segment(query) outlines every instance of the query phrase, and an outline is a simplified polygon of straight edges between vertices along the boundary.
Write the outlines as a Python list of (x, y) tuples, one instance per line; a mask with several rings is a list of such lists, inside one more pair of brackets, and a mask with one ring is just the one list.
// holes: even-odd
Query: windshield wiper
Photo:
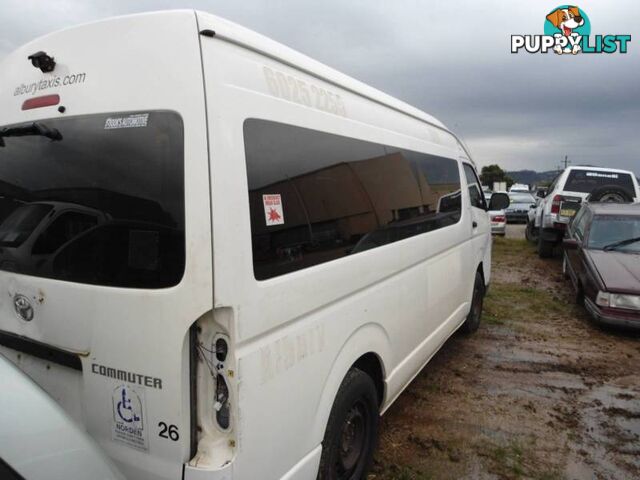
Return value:
[(632, 238), (620, 241), (604, 246), (603, 249), (605, 251), (613, 250), (619, 247), (620, 247), (635, 243), (639, 241), (640, 241), (640, 237), (634, 237), (636, 238)]
[(57, 129), (48, 127), (42, 123), (34, 122), (33, 123), (21, 126), (11, 127), (7, 127), (0, 129), (0, 147), (4, 147), (5, 143), (3, 139), (9, 137), (34, 136), (42, 136), (50, 139), (53, 141), (61, 141), (63, 138), (61, 133)]

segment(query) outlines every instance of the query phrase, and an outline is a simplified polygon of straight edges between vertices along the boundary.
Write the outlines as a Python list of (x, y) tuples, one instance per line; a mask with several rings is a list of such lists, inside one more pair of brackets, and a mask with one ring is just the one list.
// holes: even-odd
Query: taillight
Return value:
[(551, 213), (554, 214), (558, 214), (560, 210), (560, 206), (563, 199), (564, 198), (560, 195), (555, 195), (552, 200), (551, 207)]
[(494, 222), (499, 222), (501, 223), (506, 221), (506, 217), (502, 215), (495, 215), (497, 216), (492, 216), (491, 219)]
[(22, 107), (23, 111), (32, 109), (45, 107), (58, 105), (60, 101), (59, 95), (53, 94), (54, 95), (49, 95), (28, 99), (23, 102)]

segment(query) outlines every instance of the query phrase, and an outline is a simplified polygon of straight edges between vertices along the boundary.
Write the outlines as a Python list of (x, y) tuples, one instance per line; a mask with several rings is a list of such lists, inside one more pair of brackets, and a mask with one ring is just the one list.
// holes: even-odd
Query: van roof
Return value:
[[(423, 111), (349, 76), (263, 35), (221, 17), (202, 11), (187, 9), (175, 9), (171, 10), (146, 12), (106, 18), (84, 24), (93, 25), (125, 18), (137, 18), (141, 20), (152, 15), (182, 15), (186, 13), (193, 14), (197, 22), (197, 27), (200, 32), (207, 30), (212, 31), (217, 39), (232, 43), (273, 59), (360, 96), (399, 112), (429, 125), (452, 136), (458, 143), (466, 154), (470, 162), (474, 163), (465, 143), (439, 120)], [(37, 42), (61, 31), (70, 30), (84, 25), (80, 24), (49, 33), (32, 41)]]
[(451, 133), (443, 123), (434, 117), (412, 106), (342, 73), (293, 49), (256, 32), (225, 19), (202, 11), (196, 11), (199, 21), (200, 30), (210, 29), (214, 31), (216, 37), (228, 41), (270, 57), (355, 93), (438, 127)]

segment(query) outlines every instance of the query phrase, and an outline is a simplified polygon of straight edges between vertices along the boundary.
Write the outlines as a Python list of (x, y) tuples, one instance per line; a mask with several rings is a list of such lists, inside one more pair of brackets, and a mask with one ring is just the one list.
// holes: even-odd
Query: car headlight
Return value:
[(623, 308), (636, 310), (640, 310), (640, 296), (635, 295), (617, 294), (611, 294), (610, 305), (615, 308)]
[(636, 295), (618, 294), (599, 291), (596, 300), (596, 304), (603, 307), (621, 308), (625, 309), (640, 310), (640, 296)]
[(611, 294), (607, 292), (599, 291), (596, 297), (595, 303), (600, 306), (605, 307), (609, 307), (610, 305), (610, 300)]

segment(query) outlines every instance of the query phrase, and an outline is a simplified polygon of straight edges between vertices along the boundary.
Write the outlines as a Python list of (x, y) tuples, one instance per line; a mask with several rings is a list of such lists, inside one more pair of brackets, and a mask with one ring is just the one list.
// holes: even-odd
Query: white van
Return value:
[(446, 340), (459, 328), (471, 332), (479, 326), (483, 295), (490, 281), (491, 237), (485, 203), (471, 158), (456, 137), (438, 120), (255, 33), (211, 15), (189, 10), (123, 17), (74, 28), (40, 38), (9, 55), (0, 66), (0, 290), (0, 351), (48, 391), (95, 439), (129, 479), (190, 479), (363, 478), (371, 460), (379, 417)]

